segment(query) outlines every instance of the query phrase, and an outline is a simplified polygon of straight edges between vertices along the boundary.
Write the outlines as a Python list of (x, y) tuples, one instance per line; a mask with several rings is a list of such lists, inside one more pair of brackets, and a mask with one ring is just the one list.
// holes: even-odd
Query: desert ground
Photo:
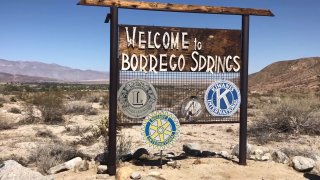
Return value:
[[(165, 155), (170, 153), (177, 157), (184, 153), (183, 146), (189, 143), (200, 145), (199, 150), (212, 152), (216, 154), (208, 157), (188, 156), (179, 160), (172, 160), (168, 157), (163, 159), (176, 162), (175, 166), (164, 164), (162, 170), (157, 163), (149, 164), (140, 159), (123, 162), (119, 159), (117, 179), (129, 179), (133, 172), (139, 173), (142, 179), (166, 179), (170, 180), (183, 179), (306, 179), (308, 173), (315, 174), (319, 173), (320, 157), (320, 114), (319, 105), (320, 95), (312, 94), (269, 92), (249, 92), (248, 127), (248, 142), (250, 146), (248, 155), (247, 166), (240, 166), (233, 152), (239, 140), (239, 124), (225, 124), (181, 125), (180, 136), (174, 145), (162, 153)], [(0, 91), (0, 161), (14, 160), (29, 169), (40, 172), (44, 177), (54, 179), (93, 179), (97, 178), (116, 179), (114, 177), (96, 175), (99, 164), (95, 157), (99, 154), (103, 153), (106, 147), (108, 118), (108, 87), (95, 85), (71, 85), (43, 84), (19, 85), (2, 84)], [(144, 143), (140, 126), (118, 127), (118, 155), (134, 154), (137, 149), (144, 148), (149, 152), (148, 158), (157, 159), (159, 151), (152, 148)], [(80, 169), (75, 168), (57, 173), (50, 173), (50, 168), (65, 162), (76, 157), (80, 157), (88, 162), (88, 168)], [(300, 172), (294, 169), (293, 160), (295, 156), (301, 156), (311, 159), (317, 163), (313, 169), (304, 170)], [(287, 155), (287, 162), (282, 162), (272, 155), (276, 151), (281, 151)], [(260, 156), (269, 157), (262, 160)], [(155, 171), (157, 175), (152, 175)]]

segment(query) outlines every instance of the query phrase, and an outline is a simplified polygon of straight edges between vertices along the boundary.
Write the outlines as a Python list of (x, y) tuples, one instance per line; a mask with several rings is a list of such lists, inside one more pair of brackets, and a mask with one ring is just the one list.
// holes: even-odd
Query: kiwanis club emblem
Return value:
[(205, 94), (205, 105), (209, 113), (214, 116), (232, 116), (238, 109), (239, 108), (241, 99), (239, 90), (235, 84), (229, 81), (225, 80), (221, 80), (212, 84), (207, 90)]
[(175, 141), (179, 136), (179, 130), (180, 124), (178, 119), (173, 113), (166, 111), (155, 111), (151, 113), (145, 118), (145, 119), (142, 126), (142, 130), (143, 136), (146, 142), (147, 143), (153, 147), (157, 149), (163, 150), (174, 143)]
[(149, 83), (147, 81), (141, 80), (131, 80), (122, 85), (118, 92), (118, 104), (120, 108), (121, 111), (127, 116), (133, 118), (142, 118), (146, 116), (155, 109), (157, 99), (157, 95), (155, 90), (153, 86)]

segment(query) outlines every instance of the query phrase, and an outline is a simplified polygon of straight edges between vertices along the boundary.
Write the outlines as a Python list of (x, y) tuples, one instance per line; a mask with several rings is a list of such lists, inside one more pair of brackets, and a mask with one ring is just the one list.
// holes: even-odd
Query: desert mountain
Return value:
[(259, 72), (252, 74), (249, 78), (249, 82), (250, 90), (255, 91), (270, 91), (270, 90), (290, 92), (297, 92), (320, 91), (320, 57), (312, 57), (310, 58), (305, 58), (294, 60), (286, 61), (282, 61), (276, 62), (266, 67)]
[(86, 70), (74, 69), (67, 67), (55, 64), (48, 64), (40, 62), (28, 61), (11, 61), (0, 59), (0, 72), (9, 74), (14, 75), (19, 75), (35, 77), (40, 77), (46, 79), (53, 79), (61, 81), (71, 82), (94, 81), (106, 81), (108, 78), (108, 74), (104, 72), (94, 71), (90, 70)]
[(58, 80), (49, 78), (41, 77), (37, 77), (21, 75), (17, 74), (13, 75), (14, 74), (4, 73), (0, 72), (0, 82), (38, 82), (36, 83), (43, 82), (58, 82)]

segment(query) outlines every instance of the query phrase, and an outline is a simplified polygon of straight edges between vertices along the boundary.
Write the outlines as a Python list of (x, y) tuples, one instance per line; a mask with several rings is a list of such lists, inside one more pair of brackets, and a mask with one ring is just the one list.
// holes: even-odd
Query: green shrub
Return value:
[(16, 114), (21, 114), (21, 110), (15, 107), (13, 107), (9, 109), (8, 112)]
[(89, 157), (76, 149), (76, 148), (67, 145), (59, 142), (54, 142), (46, 144), (43, 144), (39, 146), (33, 151), (29, 157), (29, 161), (30, 163), (34, 163), (37, 167), (39, 172), (46, 174), (50, 168), (59, 164), (63, 163), (76, 157), (80, 157), (89, 159)]
[(253, 138), (258, 142), (262, 144), (266, 143), (270, 141), (281, 141), (286, 139), (290, 135), (320, 135), (320, 121), (319, 114), (320, 110), (319, 99), (312, 97), (310, 98), (304, 98), (292, 99), (294, 98), (287, 99), (278, 104), (271, 107), (270, 106), (266, 109), (264, 109), (264, 118), (259, 119), (255, 119), (253, 123), (249, 126), (248, 133)]
[(64, 104), (62, 92), (54, 91), (52, 92), (36, 93), (32, 95), (31, 100), (30, 100), (33, 105), (36, 105), (41, 112), (42, 116), (43, 122), (49, 124), (55, 124), (59, 123), (64, 122), (63, 114), (64, 108)]
[(96, 110), (89, 104), (84, 103), (80, 102), (72, 102), (66, 105), (66, 113), (69, 114), (80, 114), (95, 115), (97, 114), (97, 110)]

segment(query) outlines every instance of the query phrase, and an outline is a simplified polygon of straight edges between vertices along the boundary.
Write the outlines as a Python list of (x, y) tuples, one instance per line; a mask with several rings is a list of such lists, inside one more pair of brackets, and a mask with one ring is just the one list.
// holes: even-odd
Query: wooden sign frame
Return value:
[(241, 40), (241, 58), (240, 81), (241, 100), (240, 111), (239, 159), (239, 165), (246, 165), (247, 139), (247, 108), (248, 86), (248, 67), (249, 45), (249, 15), (260, 16), (275, 16), (270, 10), (246, 8), (228, 7), (204, 6), (181, 4), (160, 3), (154, 2), (146, 2), (121, 0), (82, 0), (77, 4), (81, 5), (92, 6), (99, 6), (110, 7), (110, 13), (107, 17), (106, 22), (111, 21), (110, 26), (110, 77), (109, 104), (110, 102), (109, 111), (109, 141), (107, 145), (108, 147), (108, 171), (109, 175), (116, 175), (116, 138), (117, 116), (117, 92), (119, 85), (119, 75), (118, 71), (119, 67), (118, 56), (118, 47), (119, 43), (118, 39), (119, 35), (118, 26), (119, 28), (118, 19), (118, 8), (143, 10), (160, 11), (173, 12), (196, 13), (217, 14), (238, 15), (242, 15)]

